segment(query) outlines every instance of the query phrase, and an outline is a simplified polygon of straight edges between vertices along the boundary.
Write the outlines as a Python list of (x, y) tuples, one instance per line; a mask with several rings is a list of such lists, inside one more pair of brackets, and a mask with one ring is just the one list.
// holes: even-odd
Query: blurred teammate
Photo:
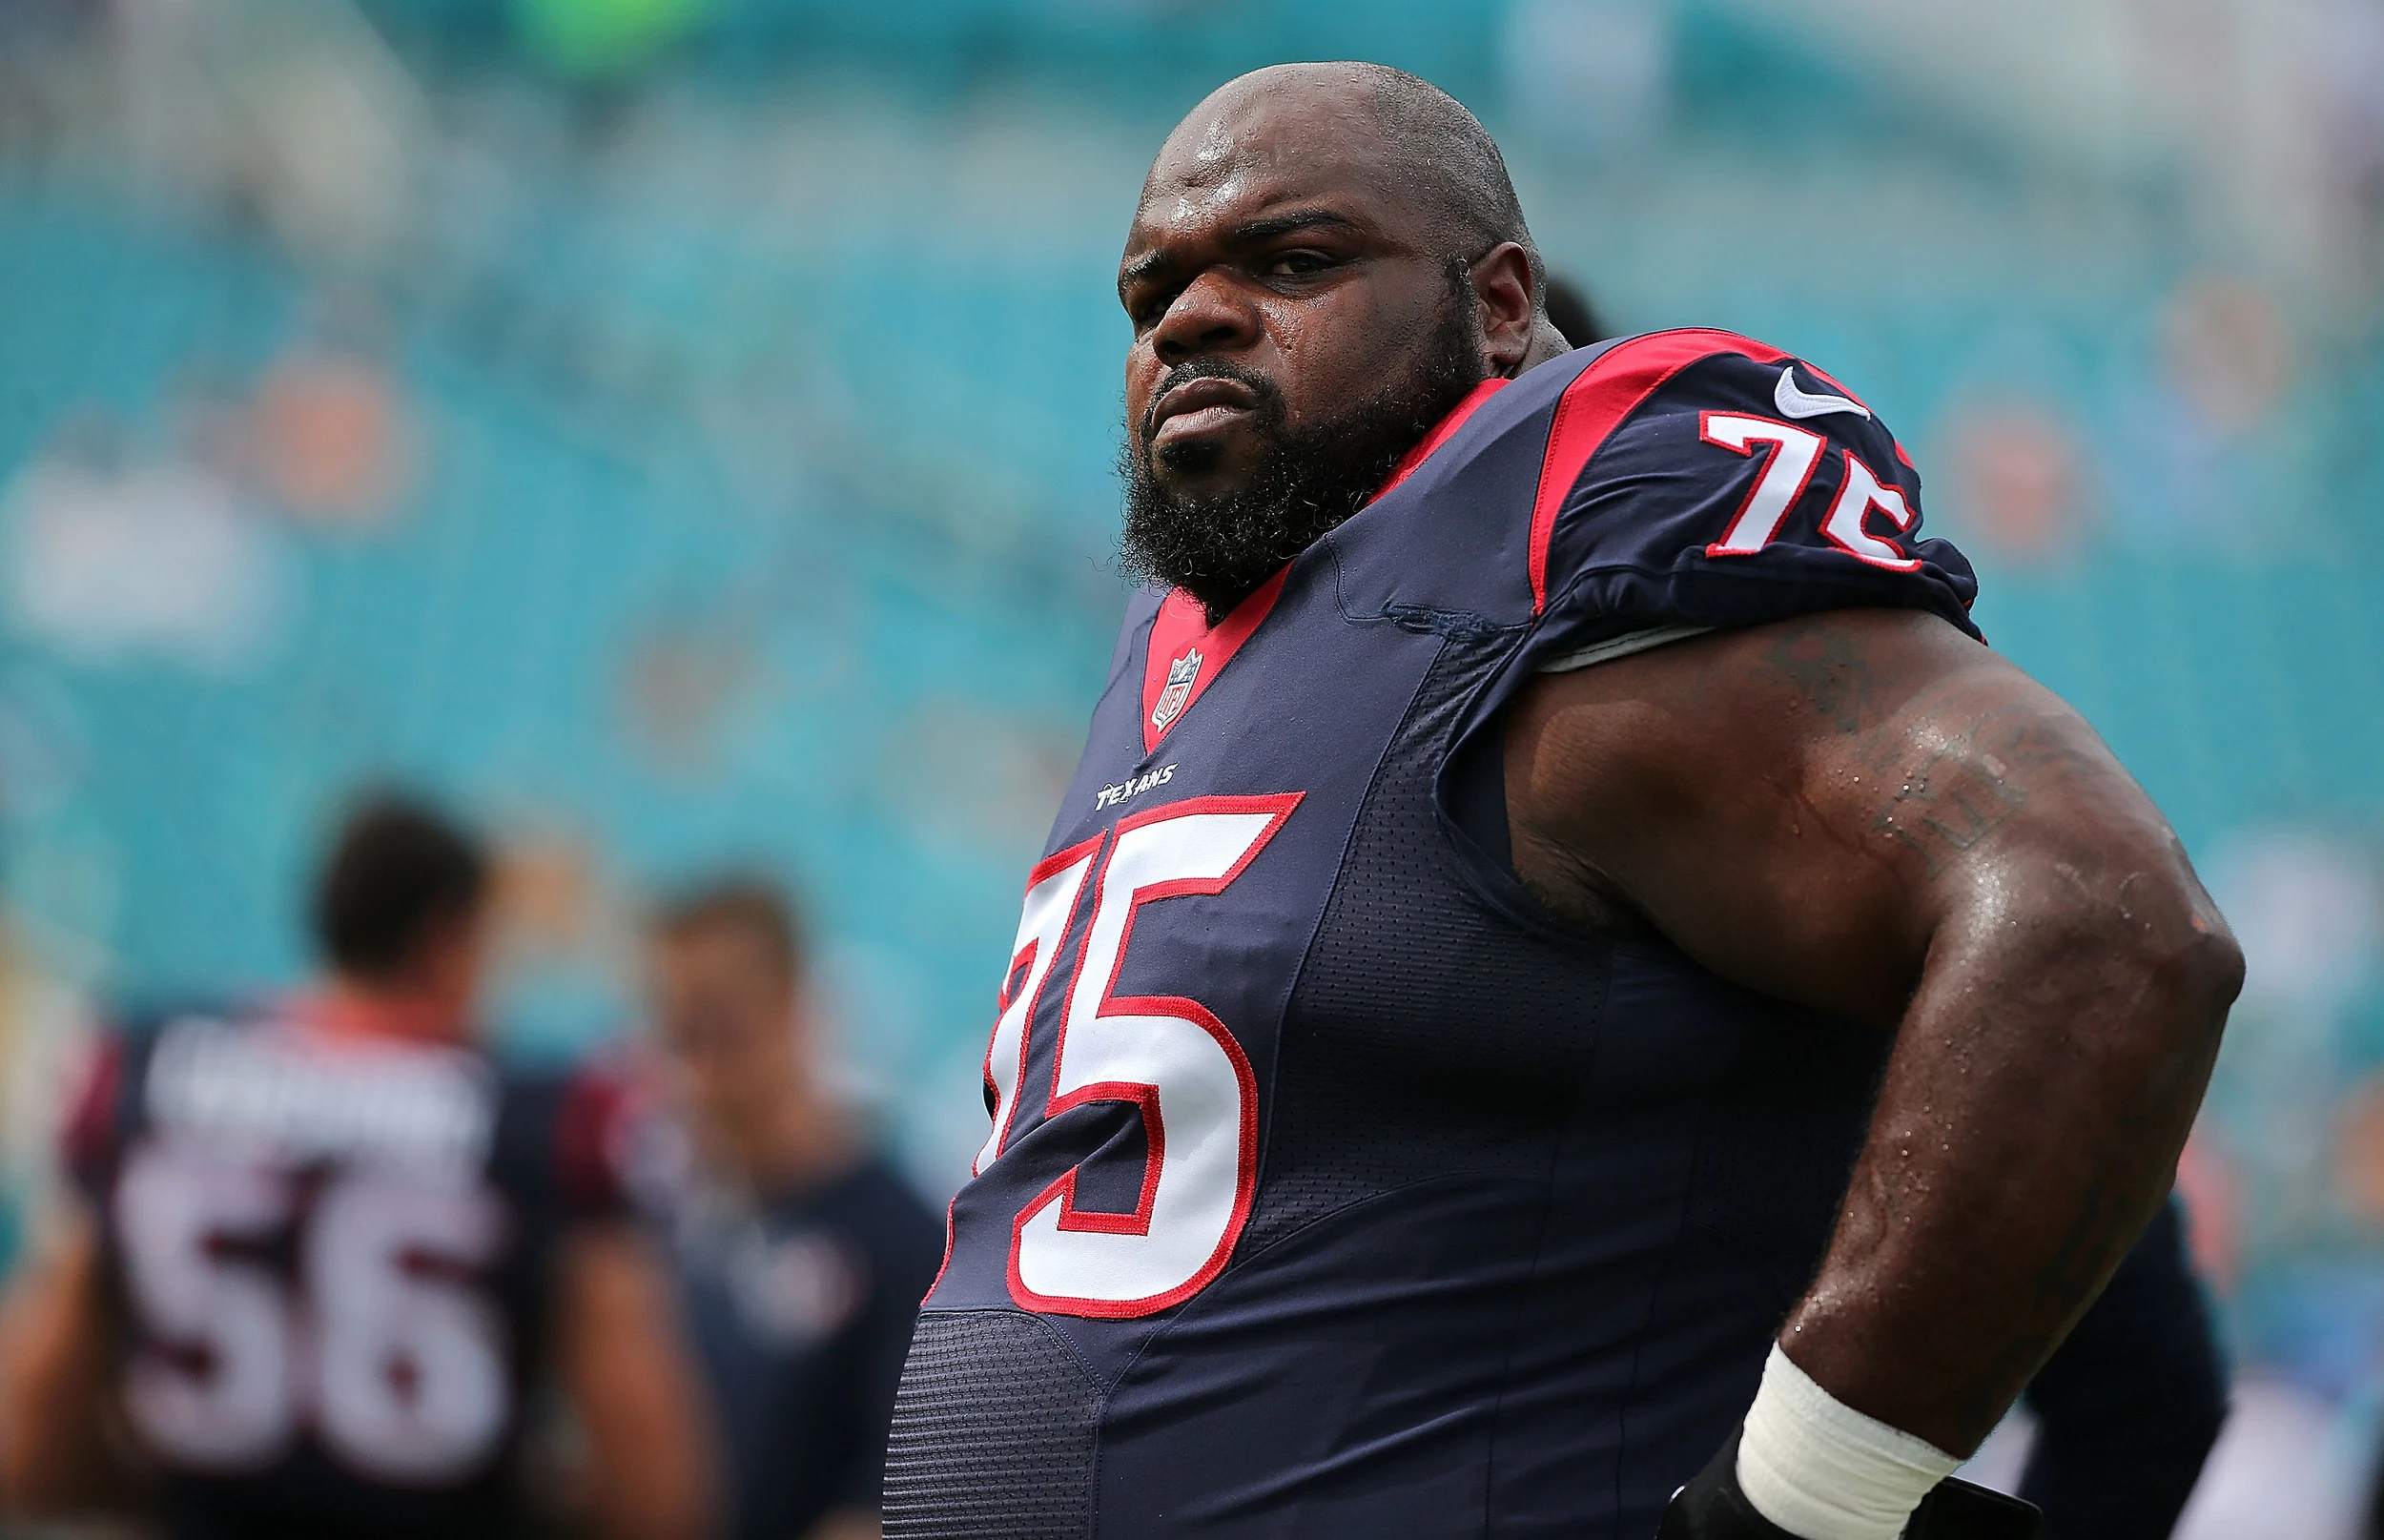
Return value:
[(876, 1535), (886, 1428), (918, 1301), (935, 1277), (942, 1228), (883, 1159), (870, 1151), (850, 1115), (818, 1076), (800, 935), (788, 905), (771, 886), (732, 880), (688, 893), (658, 914), (650, 948), (651, 1016), (675, 1072), (697, 1157), (693, 1180), (668, 1216), (685, 1308), (701, 1353), (730, 1468), (730, 1533), (738, 1540), (853, 1540)]
[(1997, 1540), (2035, 1530), (2027, 1506), (1946, 1482), (2069, 1331), (2159, 1208), (2214, 1056), (2241, 958), (2164, 821), (2077, 715), (1978, 641), (1965, 559), (1922, 532), (1918, 474), (1869, 405), (1798, 357), (1721, 330), (1667, 331), (1572, 352), (1543, 313), (1541, 267), (1497, 149), (1466, 110), (1422, 80), (1370, 65), (1263, 70), (1222, 87), (1172, 132), (1149, 173), (1118, 274), (1127, 318), (1125, 552), (1154, 582), (1133, 600), (1083, 757), (1027, 892), (985, 1067), (992, 1121), (907, 1366), (887, 1464), (893, 1537), (1604, 1537), (1608, 1540)]
[[(486, 856), (472, 839), (425, 808), (389, 799), (359, 810), (341, 832), (316, 893), (315, 919), (329, 975), (314, 990), (257, 1008), (175, 1014), (106, 1040), (73, 1115), (65, 1154), (78, 1195), (51, 1254), (15, 1291), (0, 1361), (0, 1489), (14, 1511), (62, 1510), (123, 1494), (128, 1464), (154, 1481), (169, 1533), (193, 1540), (512, 1536), (528, 1527), (517, 1468), (533, 1380), (550, 1367), (585, 1431), (594, 1531), (616, 1540), (692, 1540), (709, 1522), (701, 1409), (668, 1308), (668, 1283), (627, 1216), (615, 1164), (620, 1095), (604, 1078), (526, 1080), (504, 1075), (472, 1045), (488, 883)], [(132, 1449), (113, 1447), (118, 1419)]]

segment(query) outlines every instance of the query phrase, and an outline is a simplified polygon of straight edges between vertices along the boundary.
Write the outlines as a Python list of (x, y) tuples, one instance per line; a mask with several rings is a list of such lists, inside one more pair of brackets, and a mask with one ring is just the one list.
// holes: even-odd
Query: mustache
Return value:
[(1236, 381), (1251, 391), (1262, 418), (1279, 421), (1283, 415), (1282, 395), (1275, 383), (1250, 368), (1223, 359), (1204, 358), (1188, 360), (1170, 369), (1154, 388), (1138, 428), (1140, 441), (1146, 447), (1155, 436), (1157, 427), (1155, 417), (1158, 405), (1171, 390), (1189, 381), (1205, 379), (1219, 379)]

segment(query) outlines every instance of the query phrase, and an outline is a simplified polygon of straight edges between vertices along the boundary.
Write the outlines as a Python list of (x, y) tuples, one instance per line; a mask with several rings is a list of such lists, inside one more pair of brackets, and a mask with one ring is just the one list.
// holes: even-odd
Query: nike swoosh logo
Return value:
[(1839, 395), (1806, 393), (1796, 384), (1792, 366), (1783, 366), (1775, 393), (1775, 402), (1779, 412), (1790, 418), (1804, 419), (1834, 413), (1851, 413), (1866, 419), (1872, 418), (1871, 412), (1860, 403)]

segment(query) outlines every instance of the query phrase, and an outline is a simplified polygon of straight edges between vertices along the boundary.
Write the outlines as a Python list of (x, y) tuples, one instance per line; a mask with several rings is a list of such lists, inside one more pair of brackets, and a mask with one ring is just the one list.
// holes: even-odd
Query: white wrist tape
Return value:
[(1811, 1379), (1775, 1345), (1765, 1364), (1760, 1386), (1744, 1423), (1736, 1465), (1738, 1483), (1749, 1503), (1769, 1521), (1803, 1540), (1897, 1540), (1921, 1499), (1963, 1462), (1928, 1443), (1847, 1407)]

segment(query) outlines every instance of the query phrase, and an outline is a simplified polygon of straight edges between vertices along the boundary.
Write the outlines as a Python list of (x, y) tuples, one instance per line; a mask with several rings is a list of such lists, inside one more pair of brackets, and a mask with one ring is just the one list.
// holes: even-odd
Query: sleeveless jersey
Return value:
[(1503, 803), (1490, 830), (1465, 812), (1464, 769), (1534, 674), (1661, 637), (1851, 606), (1914, 606), (1969, 631), (1970, 567), (1946, 542), (1921, 539), (1918, 475), (1866, 405), (1802, 361), (1731, 333), (1684, 330), (1571, 354), (1478, 391), (1422, 442), (1381, 494), (1213, 628), (1188, 596), (1145, 592), (1133, 602), (1081, 763), (1027, 893), (984, 1069), (992, 1127), (951, 1213), (947, 1263), (921, 1314), (898, 1402), (886, 1479), (888, 1534), (896, 1539), (1643, 1537), (1752, 1398), (1769, 1340), (1817, 1266), (1860, 1139), (1887, 1038), (1734, 987), (1660, 941), (1581, 934), (1551, 920), (1505, 863)]
[(116, 1386), (132, 1432), (161, 1471), (167, 1528), (177, 1537), (520, 1535), (516, 1467), (529, 1383), (543, 1354), (554, 1245), (573, 1223), (626, 1214), (619, 1164), (624, 1091), (606, 1076), (514, 1078), (469, 1050), (326, 1032), (274, 1010), (166, 1015), (104, 1039), (67, 1135), (67, 1162), (97, 1216)]

